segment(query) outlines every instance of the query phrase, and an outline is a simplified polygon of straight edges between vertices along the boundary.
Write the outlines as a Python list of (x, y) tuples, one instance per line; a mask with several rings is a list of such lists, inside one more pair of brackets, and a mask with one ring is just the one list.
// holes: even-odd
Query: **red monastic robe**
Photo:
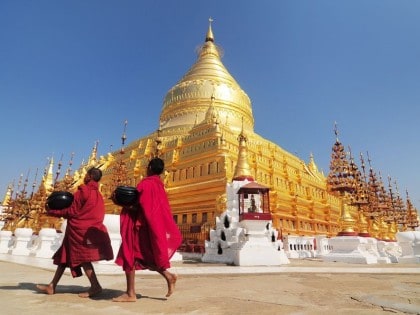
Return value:
[(137, 189), (139, 192), (139, 206), (132, 208), (123, 208), (120, 217), (120, 230), (122, 241), (115, 263), (122, 266), (124, 271), (129, 271), (135, 269), (147, 269), (161, 271), (170, 268), (170, 260), (181, 244), (182, 238), (181, 234), (173, 218), (167, 196), (162, 181), (158, 175), (153, 175), (145, 178), (138, 184)]
[(104, 200), (98, 189), (98, 183), (94, 181), (90, 181), (85, 185), (80, 185), (74, 195), (74, 201), (70, 207), (62, 210), (49, 210), (48, 214), (53, 216), (67, 218), (67, 223), (65, 233), (62, 244), (53, 257), (55, 265), (63, 264), (71, 268), (73, 277), (82, 275), (80, 265), (85, 262), (90, 262), (102, 260), (109, 260), (113, 259), (113, 252), (109, 235), (106, 227), (103, 223), (105, 212)]

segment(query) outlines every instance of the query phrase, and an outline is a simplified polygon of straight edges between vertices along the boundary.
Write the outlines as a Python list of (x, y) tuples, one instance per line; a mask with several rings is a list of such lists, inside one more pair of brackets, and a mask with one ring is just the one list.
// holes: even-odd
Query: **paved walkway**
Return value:
[(420, 314), (420, 265), (387, 264), (383, 265), (355, 265), (314, 260), (292, 260), (289, 265), (274, 267), (241, 267), (218, 264), (205, 264), (192, 261), (174, 262), (171, 270), (179, 275), (175, 293), (168, 299), (164, 298), (166, 287), (164, 280), (154, 272), (146, 271), (138, 272), (136, 276), (136, 287), (138, 294), (137, 303), (112, 303), (112, 298), (123, 293), (125, 286), (125, 278), (120, 268), (111, 263), (99, 263), (94, 265), (104, 290), (100, 296), (90, 299), (79, 298), (77, 293), (88, 289), (87, 277), (72, 278), (67, 271), (60, 282), (55, 295), (50, 296), (38, 293), (35, 287), (36, 283), (47, 283), (51, 280), (55, 267), (50, 259), (38, 258), (0, 254), (0, 296), (1, 314), (13, 315), (15, 314), (44, 315), (49, 312), (61, 314), (95, 315), (164, 314), (343, 314)]

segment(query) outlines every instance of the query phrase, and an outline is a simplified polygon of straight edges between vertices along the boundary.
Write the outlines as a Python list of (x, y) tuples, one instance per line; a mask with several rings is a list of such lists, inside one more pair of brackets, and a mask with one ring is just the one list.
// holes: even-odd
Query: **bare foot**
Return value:
[(136, 302), (137, 299), (136, 296), (131, 296), (126, 293), (124, 293), (124, 294), (118, 297), (112, 299), (113, 302)]
[(163, 273), (163, 275), (165, 278), (167, 282), (168, 287), (168, 291), (166, 295), (166, 297), (167, 297), (171, 296), (174, 291), (176, 282), (177, 281), (177, 277), (176, 275), (169, 272), (170, 271), (165, 270)]
[(55, 293), (55, 289), (52, 284), (47, 285), (43, 285), (37, 284), (36, 286), (38, 290), (42, 292), (43, 293), (50, 295), (54, 294)]
[(100, 287), (96, 288), (91, 288), (86, 292), (82, 292), (78, 294), (79, 297), (86, 298), (93, 297), (101, 293), (102, 292), (102, 288)]

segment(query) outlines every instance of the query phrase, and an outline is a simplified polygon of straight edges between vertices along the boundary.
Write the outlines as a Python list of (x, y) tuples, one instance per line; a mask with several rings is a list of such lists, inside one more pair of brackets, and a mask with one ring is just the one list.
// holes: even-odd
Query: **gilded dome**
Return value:
[(239, 133), (242, 129), (247, 132), (253, 132), (254, 122), (252, 111), (251, 102), (248, 96), (230, 74), (222, 63), (218, 47), (214, 43), (214, 37), (210, 24), (205, 41), (199, 52), (197, 61), (195, 63), (176, 85), (169, 90), (164, 99), (163, 106), (160, 117), (160, 125), (162, 131), (169, 130), (188, 130), (198, 122), (199, 123), (205, 119), (206, 114), (211, 106), (221, 124), (227, 124), (233, 130)]

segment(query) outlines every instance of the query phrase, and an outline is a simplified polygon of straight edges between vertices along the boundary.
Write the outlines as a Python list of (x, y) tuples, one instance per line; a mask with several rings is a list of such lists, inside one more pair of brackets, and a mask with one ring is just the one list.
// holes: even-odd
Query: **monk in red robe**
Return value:
[(82, 268), (90, 281), (91, 287), (87, 292), (83, 292), (78, 295), (81, 297), (91, 297), (100, 293), (102, 290), (95, 273), (92, 262), (96, 261), (113, 259), (113, 252), (109, 235), (106, 227), (103, 223), (105, 212), (104, 200), (98, 188), (98, 183), (102, 176), (101, 170), (97, 168), (90, 168), (84, 178), (84, 185), (79, 186), (77, 191), (74, 194), (74, 200), (70, 207), (60, 210), (47, 209), (49, 215), (67, 219), (67, 224), (62, 244), (53, 257), (53, 261), (57, 266), (55, 274), (51, 282), (47, 285), (36, 285), (41, 292), (48, 294), (54, 294), (58, 283), (67, 267), (69, 267), (73, 277), (78, 277), (82, 275)]
[(113, 299), (116, 302), (136, 302), (135, 283), (135, 270), (147, 269), (156, 271), (164, 277), (167, 283), (168, 289), (166, 296), (167, 298), (173, 293), (177, 279), (176, 275), (167, 270), (170, 266), (170, 259), (174, 254), (181, 244), (182, 238), (179, 230), (173, 218), (167, 196), (162, 182), (160, 176), (164, 169), (164, 162), (159, 158), (154, 158), (148, 163), (147, 176), (136, 186), (139, 193), (139, 204), (135, 206), (123, 208), (120, 217), (120, 230), (122, 242), (115, 262), (122, 267), (126, 274), (127, 286), (126, 292), (122, 295)]

